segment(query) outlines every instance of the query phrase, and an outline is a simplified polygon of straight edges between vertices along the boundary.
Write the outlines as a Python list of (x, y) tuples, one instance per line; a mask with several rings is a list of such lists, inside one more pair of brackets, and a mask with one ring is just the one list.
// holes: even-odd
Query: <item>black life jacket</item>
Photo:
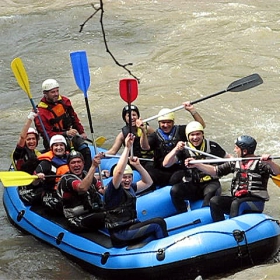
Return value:
[[(63, 184), (67, 184), (67, 180), (71, 179), (71, 180), (75, 179), (81, 181), (81, 178), (69, 172), (62, 176), (58, 184), (57, 191), (58, 197), (62, 198), (63, 204), (63, 208), (64, 214), (66, 218), (77, 216), (87, 213), (92, 212), (99, 212), (103, 207), (103, 203), (101, 198), (99, 194), (96, 190), (93, 183), (88, 190), (83, 194), (77, 192), (72, 189), (67, 189), (69, 188)], [(83, 171), (83, 179), (86, 175), (86, 171)]]
[(261, 174), (259, 166), (261, 164), (260, 160), (253, 160), (251, 164), (247, 168), (243, 167), (240, 161), (237, 161), (235, 165), (235, 171), (233, 177), (231, 188), (232, 195), (235, 195), (236, 192), (242, 190), (246, 190), (253, 196), (259, 197), (265, 200), (269, 200), (269, 196), (267, 190), (267, 185), (269, 177), (269, 173), (268, 172)]
[(32, 151), (25, 146), (23, 149), (24, 149), (24, 154), (23, 158), (16, 160), (13, 155), (13, 160), (15, 164), (16, 170), (18, 170), (26, 172), (30, 174), (34, 174), (33, 173), (39, 163), (39, 161), (36, 157), (40, 155), (40, 152), (37, 150)]
[(117, 208), (111, 209), (107, 209), (106, 214), (105, 223), (105, 227), (109, 229), (118, 229), (123, 227), (128, 226), (136, 222), (137, 221), (136, 200), (136, 196), (127, 190), (123, 188), (122, 190), (123, 192), (122, 200), (120, 204)]
[(179, 134), (179, 130), (178, 126), (174, 125), (169, 135), (164, 134), (160, 128), (156, 130), (156, 134), (160, 142), (160, 144), (154, 151), (154, 155), (155, 159), (154, 163), (156, 168), (162, 168), (162, 163), (165, 157), (176, 145), (179, 141), (181, 141)]
[[(186, 174), (184, 175), (188, 178), (192, 178), (191, 179), (194, 184), (199, 184), (205, 182), (207, 182), (211, 180), (218, 179), (218, 177), (216, 176), (211, 176), (208, 174), (203, 172), (196, 168), (188, 169), (187, 167), (185, 170)], [(191, 158), (198, 159), (204, 159), (208, 158), (204, 155), (200, 153), (185, 149), (184, 152), (186, 156), (184, 157), (186, 158), (193, 157)], [(200, 151), (211, 154), (211, 148), (210, 141), (207, 139), (203, 139), (203, 144), (205, 145), (201, 145)], [(187, 143), (186, 141), (186, 146), (193, 148), (188, 141)]]
[[(142, 150), (140, 143), (140, 139), (142, 132), (143, 131), (139, 128), (136, 128), (136, 133), (134, 133), (135, 137), (133, 145), (133, 154), (139, 158), (153, 158), (153, 151), (148, 151)], [(122, 131), (124, 138), (125, 139), (129, 132), (129, 126), (127, 125), (122, 128)], [(123, 145), (125, 144), (123, 141)]]

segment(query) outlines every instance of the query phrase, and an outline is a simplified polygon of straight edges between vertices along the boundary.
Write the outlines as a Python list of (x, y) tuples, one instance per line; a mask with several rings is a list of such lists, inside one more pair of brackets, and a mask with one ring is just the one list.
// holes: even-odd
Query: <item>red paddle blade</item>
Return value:
[(135, 79), (121, 79), (119, 83), (119, 87), (120, 95), (123, 100), (128, 103), (131, 103), (137, 98), (138, 94), (138, 81)]

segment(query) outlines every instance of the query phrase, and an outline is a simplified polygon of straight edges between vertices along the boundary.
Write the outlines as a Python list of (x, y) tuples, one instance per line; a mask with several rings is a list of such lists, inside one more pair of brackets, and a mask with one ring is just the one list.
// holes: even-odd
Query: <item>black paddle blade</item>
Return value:
[(253, 74), (236, 81), (232, 83), (228, 86), (227, 91), (237, 92), (244, 91), (257, 86), (263, 83), (263, 81), (261, 77), (257, 74)]

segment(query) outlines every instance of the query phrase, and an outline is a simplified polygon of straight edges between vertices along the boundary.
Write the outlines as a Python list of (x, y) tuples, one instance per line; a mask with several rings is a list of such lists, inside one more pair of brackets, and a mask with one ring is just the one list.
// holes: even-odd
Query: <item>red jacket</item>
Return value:
[[(38, 105), (38, 113), (41, 118), (44, 125), (46, 131), (50, 139), (54, 135), (58, 134), (62, 134), (66, 137), (65, 131), (69, 130), (71, 125), (72, 128), (77, 130), (79, 134), (84, 133), (84, 129), (79, 119), (72, 106), (70, 99), (64, 96), (60, 96), (59, 101), (54, 104), (52, 103), (48, 103), (45, 97), (43, 97)], [(44, 139), (45, 138), (44, 131), (41, 125), (38, 117), (36, 117), (34, 121), (37, 129)]]

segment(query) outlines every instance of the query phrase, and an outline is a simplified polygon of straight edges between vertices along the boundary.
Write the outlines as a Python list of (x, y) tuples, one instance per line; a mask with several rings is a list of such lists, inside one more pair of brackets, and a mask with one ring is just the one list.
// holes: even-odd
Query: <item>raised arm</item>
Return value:
[(32, 111), (28, 114), (27, 119), (27, 120), (24, 126), (23, 127), (21, 132), (20, 135), (17, 145), (20, 147), (24, 147), (25, 145), (25, 143), (27, 135), (28, 130), (30, 127), (32, 123), (32, 122), (37, 115), (37, 114)]
[(205, 129), (206, 125), (203, 119), (191, 103), (190, 101), (186, 101), (188, 102), (184, 102), (183, 105), (185, 106), (185, 110), (189, 111), (193, 117), (195, 121), (198, 121)]
[[(145, 124), (143, 122), (141, 118), (136, 120), (136, 126), (141, 129), (142, 133), (140, 137), (140, 145), (143, 150), (149, 150), (150, 148), (147, 135), (153, 132), (153, 129), (150, 128)], [(149, 129), (149, 133), (148, 130), (148, 128)]]
[(90, 168), (85, 177), (78, 186), (77, 189), (78, 192), (86, 192), (90, 187), (93, 181), (95, 172), (97, 167), (98, 167), (101, 161), (101, 158), (102, 156), (100, 152), (99, 154), (95, 155), (93, 159), (92, 158), (92, 163)]
[(135, 136), (131, 133), (129, 133), (125, 139), (125, 145), (124, 149), (116, 166), (113, 172), (113, 184), (116, 189), (118, 189), (122, 180), (123, 174), (128, 161), (128, 157), (130, 152), (130, 150), (133, 144)]
[(152, 179), (149, 174), (146, 170), (141, 164), (139, 160), (139, 158), (135, 157), (129, 159), (130, 164), (135, 167), (135, 169), (139, 172), (141, 176), (141, 180), (137, 182), (137, 192), (141, 192), (143, 191), (152, 185), (153, 182)]

